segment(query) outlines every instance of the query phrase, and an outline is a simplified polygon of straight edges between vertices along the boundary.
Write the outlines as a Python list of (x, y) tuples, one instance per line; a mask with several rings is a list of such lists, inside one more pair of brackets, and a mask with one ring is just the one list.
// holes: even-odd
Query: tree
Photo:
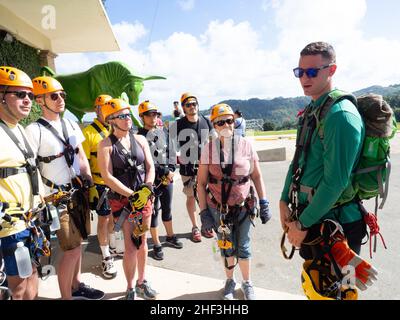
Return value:
[(397, 122), (400, 122), (400, 108), (398, 108), (394, 110), (395, 117)]
[(274, 131), (276, 127), (275, 123), (274, 123), (270, 121), (265, 121), (263, 125), (263, 130), (266, 131)]

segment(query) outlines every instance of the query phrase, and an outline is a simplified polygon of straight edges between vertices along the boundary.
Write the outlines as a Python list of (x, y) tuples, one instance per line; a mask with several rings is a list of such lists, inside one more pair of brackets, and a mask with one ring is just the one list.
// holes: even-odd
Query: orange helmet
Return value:
[(112, 97), (110, 95), (103, 94), (99, 95), (95, 100), (94, 105), (95, 109), (97, 107), (101, 107), (108, 101), (112, 99)]
[(29, 76), (24, 72), (16, 68), (7, 66), (0, 66), (0, 85), (7, 86), (18, 86), (27, 87), (33, 89), (33, 85), (31, 80)]
[(190, 98), (193, 98), (197, 100), (196, 96), (195, 96), (191, 93), (187, 92), (183, 94), (182, 95), (180, 100), (181, 102), (182, 107), (184, 105), (186, 100)]
[(148, 100), (147, 100), (143, 102), (139, 105), (139, 115), (141, 115), (146, 112), (151, 111), (159, 112), (157, 106)]
[(62, 91), (64, 90), (62, 86), (59, 81), (54, 78), (47, 76), (41, 76), (37, 77), (32, 80), (33, 84), (33, 91), (35, 96), (41, 95), (58, 91)]
[(104, 119), (107, 120), (108, 117), (113, 114), (125, 109), (130, 110), (130, 106), (125, 100), (117, 98), (115, 98), (106, 102), (103, 106), (101, 110)]
[(213, 121), (218, 117), (225, 115), (234, 115), (234, 113), (230, 106), (226, 104), (218, 104), (214, 106), (213, 106), (211, 111), (210, 120), (211, 121)]

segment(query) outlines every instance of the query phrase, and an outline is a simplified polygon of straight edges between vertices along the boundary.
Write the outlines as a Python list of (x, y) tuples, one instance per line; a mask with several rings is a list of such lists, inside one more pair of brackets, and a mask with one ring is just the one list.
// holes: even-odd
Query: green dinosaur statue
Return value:
[[(124, 63), (116, 61), (113, 61), (102, 64), (96, 65), (84, 72), (65, 75), (55, 75), (55, 72), (48, 67), (43, 67), (42, 72), (43, 76), (47, 74), (57, 79), (62, 85), (67, 94), (66, 105), (66, 109), (71, 112), (81, 121), (85, 112), (93, 112), (93, 103), (96, 97), (101, 94), (108, 94), (116, 98), (124, 98), (128, 97), (130, 105), (137, 105), (139, 101), (139, 95), (143, 88), (143, 81), (158, 79), (167, 79), (160, 76), (150, 76), (145, 78), (135, 75), (133, 70)], [(142, 127), (142, 122), (131, 112), (134, 124), (139, 127)]]

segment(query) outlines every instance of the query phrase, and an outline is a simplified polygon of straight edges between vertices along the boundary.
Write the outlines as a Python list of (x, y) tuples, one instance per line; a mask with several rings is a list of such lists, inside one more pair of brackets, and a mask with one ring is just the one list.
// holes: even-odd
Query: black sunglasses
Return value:
[(314, 78), (318, 76), (318, 72), (321, 70), (328, 68), (333, 65), (332, 62), (331, 64), (323, 66), (319, 68), (310, 68), (304, 69), (299, 67), (294, 69), (293, 70), (294, 74), (296, 78), (301, 78), (304, 74), (304, 73), (306, 74), (308, 78)]
[(197, 102), (194, 102), (190, 103), (186, 103), (184, 106), (188, 108), (192, 106), (196, 107), (197, 106)]
[(234, 123), (234, 119), (230, 119), (232, 118), (224, 120), (220, 120), (214, 123), (216, 124), (216, 125), (220, 127), (224, 126), (226, 122), (229, 126), (230, 125)]
[(66, 93), (63, 91), (61, 92), (56, 93), (52, 93), (51, 92), (50, 97), (53, 101), (56, 101), (57, 100), (59, 96), (60, 96), (64, 101), (66, 97)]
[(32, 92), (26, 91), (7, 91), (4, 93), (10, 93), (14, 94), (17, 98), (22, 99), (24, 99), (27, 95), (29, 99), (32, 100), (34, 99), (34, 94)]
[(110, 120), (115, 119), (125, 120), (129, 118), (130, 118), (131, 115), (128, 113), (123, 113), (125, 114), (120, 114), (120, 115), (109, 118)]

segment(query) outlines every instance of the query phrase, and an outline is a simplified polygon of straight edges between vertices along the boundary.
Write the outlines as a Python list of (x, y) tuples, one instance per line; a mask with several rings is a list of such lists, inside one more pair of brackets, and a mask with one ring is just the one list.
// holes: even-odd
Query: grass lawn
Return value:
[[(279, 135), (292, 134), (296, 134), (297, 130), (284, 130), (280, 131), (252, 131), (254, 136), (264, 136)], [(246, 134), (250, 136), (251, 135), (250, 129)]]

